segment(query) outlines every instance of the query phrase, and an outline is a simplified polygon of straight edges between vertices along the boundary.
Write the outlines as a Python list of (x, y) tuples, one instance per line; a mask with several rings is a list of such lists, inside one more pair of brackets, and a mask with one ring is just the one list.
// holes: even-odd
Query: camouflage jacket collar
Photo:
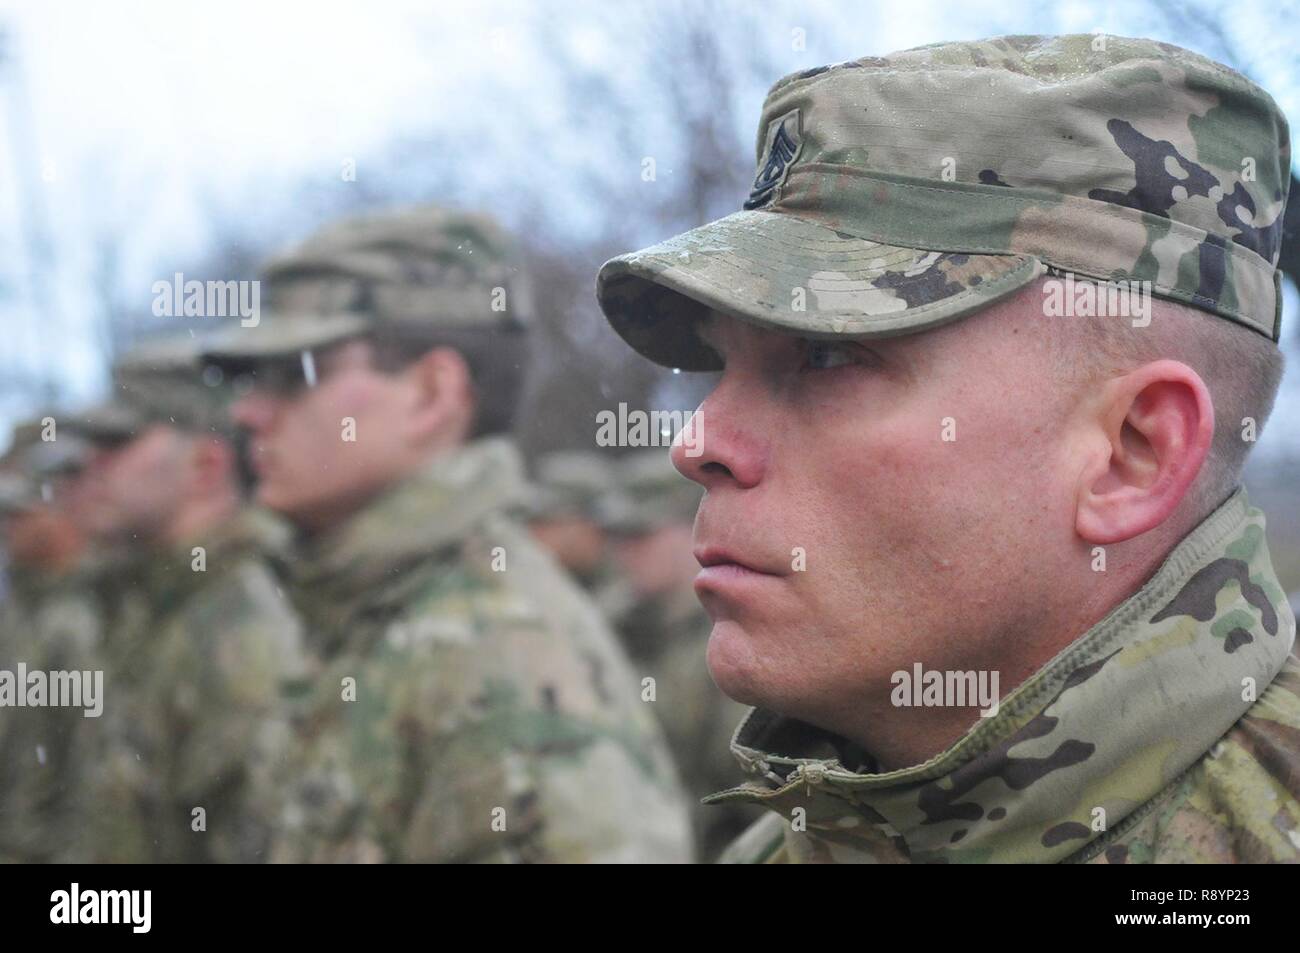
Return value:
[(1171, 785), (1241, 717), (1281, 669), (1295, 639), (1295, 620), (1273, 571), (1264, 536), (1264, 518), (1240, 489), (1174, 549), (1145, 585), (1003, 699), (997, 714), (981, 720), (946, 750), (923, 764), (886, 773), (855, 770), (848, 743), (806, 724), (759, 709), (752, 712), (733, 736), (732, 752), (752, 778), (743, 786), (712, 795), (707, 801), (753, 800), (786, 817), (801, 849), (813, 859), (933, 862), (1052, 862), (1089, 857), (1146, 815), (1157, 795)]
[(382, 599), (384, 591), (400, 583), (405, 571), (463, 539), (487, 515), (521, 504), (526, 486), (521, 459), (513, 444), (504, 438), (483, 438), (456, 451), (433, 458), (423, 469), (386, 492), (333, 532), (300, 545), (285, 568), (295, 586), (311, 600), (321, 597), (332, 603), (350, 603), (364, 596), (368, 602)]
[(57, 572), (38, 569), (26, 566), (12, 566), (7, 569), (8, 583), (16, 599), (27, 602), (35, 602), (46, 598), (76, 584), (80, 576), (79, 567)]
[(253, 507), (242, 506), (228, 518), (212, 526), (209, 531), (184, 542), (141, 551), (132, 571), (139, 587), (149, 595), (150, 602), (164, 611), (184, 600), (189, 594), (205, 585), (213, 572), (219, 572), (244, 554), (263, 550), (272, 545), (278, 531), (284, 532), (270, 515)]

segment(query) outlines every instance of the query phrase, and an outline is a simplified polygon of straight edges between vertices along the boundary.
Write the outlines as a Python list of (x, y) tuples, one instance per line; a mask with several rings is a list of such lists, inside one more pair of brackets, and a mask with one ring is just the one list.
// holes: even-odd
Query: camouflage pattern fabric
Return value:
[(583, 591), (596, 598), (601, 591), (617, 583), (618, 568), (610, 557), (607, 538), (598, 518), (598, 504), (613, 478), (612, 468), (607, 458), (597, 453), (586, 451), (554, 451), (538, 461), (520, 516), (527, 523), (535, 538), (558, 562)]
[(268, 310), (256, 327), (231, 327), (205, 342), (205, 353), (217, 360), (283, 357), (364, 334), (403, 328), (436, 328), (445, 335), (460, 332), (520, 332), (530, 324), (532, 308), (531, 289), (509, 237), (487, 216), (422, 206), (345, 219), (318, 232), (304, 242), (267, 263), (261, 277)]
[(731, 749), (752, 780), (709, 800), (758, 802), (774, 812), (740, 837), (723, 859), (732, 862), (948, 862), (1242, 863), (1300, 861), (1300, 662), (1292, 654), (1296, 622), (1271, 566), (1262, 518), (1241, 489), (1177, 546), (1147, 584), (1005, 698), (997, 714), (978, 723), (945, 751), (923, 764), (883, 774), (853, 762), (842, 740), (796, 721), (757, 709), (738, 730)]
[(596, 284), (599, 302), (614, 328), (650, 361), (689, 370), (717, 370), (720, 360), (691, 330), (709, 307), (763, 326), (815, 337), (879, 337), (916, 332), (967, 316), (1031, 283), (1048, 268), (1097, 279), (1151, 282), (1151, 293), (1188, 304), (1278, 340), (1281, 310), (1278, 258), (1290, 165), (1289, 124), (1267, 92), (1231, 69), (1171, 44), (1114, 36), (1015, 36), (927, 46), (793, 74), (775, 84), (764, 103), (757, 139), (758, 173), (744, 210), (603, 265)]
[(596, 520), (598, 502), (614, 481), (613, 467), (606, 457), (591, 451), (556, 451), (546, 455), (537, 464), (535, 481), (527, 502), (527, 514), (530, 519), (543, 519), (573, 516)]
[(512, 443), (487, 437), (431, 460), (426, 468), (378, 498), (334, 531), (301, 547), (284, 567), (322, 668), (293, 710), (294, 743), (278, 786), (285, 796), (274, 861), (683, 861), (690, 855), (686, 810), (671, 761), (632, 674), (595, 608), (509, 514), (526, 492), (521, 463)]
[[(67, 860), (75, 843), (75, 817), (71, 814), (72, 797), (89, 754), (81, 748), (83, 709), (70, 707), (0, 707), (0, 861), (43, 862)], [(20, 566), (7, 568), (7, 589), (0, 597), (0, 670), (17, 673), (20, 662), (30, 671), (97, 670), (102, 625), (94, 586), (94, 569), (84, 560), (81, 566), (58, 572)], [(52, 504), (62, 491), (61, 479), (81, 467), (90, 447), (72, 434), (45, 425), (46, 414), (15, 427), (11, 444), (0, 463), (0, 517)]]
[(39, 493), (33, 485), (32, 481), (18, 473), (0, 471), (0, 518), (12, 513), (22, 511), (39, 499)]
[[(0, 710), (0, 862), (64, 862), (75, 857), (79, 829), (74, 807), (84, 767), (94, 755), (88, 744), (82, 707), (7, 707)], [(11, 574), (11, 590), (0, 606), (0, 669), (16, 673), (21, 662), (28, 671), (91, 671), (102, 668), (99, 659), (101, 620), (89, 570), (80, 569), (56, 575), (16, 569)]]
[(113, 392), (105, 402), (67, 417), (65, 424), (76, 436), (92, 441), (123, 441), (139, 435), (152, 424), (165, 424), (198, 434), (234, 435), (234, 427), (227, 411), (230, 395), (228, 389), (218, 386), (219, 380), (207, 381), (200, 373), (200, 354), (198, 342), (187, 337), (159, 339), (132, 349), (115, 361), (112, 370)]
[(66, 487), (65, 479), (79, 472), (84, 466), (92, 450), (88, 442), (59, 425), (52, 413), (18, 424), (14, 429), (10, 445), (0, 460), (0, 518), (52, 502)]
[[(284, 687), (305, 675), (298, 621), (265, 562), (265, 550), (274, 544), (275, 528), (266, 515), (247, 509), (236, 519), (183, 547), (144, 554), (110, 578), (121, 595), (109, 609), (103, 643), (106, 700), (103, 717), (86, 721), (95, 755), (85, 786), (86, 799), (77, 811), (88, 825), (81, 860), (123, 862), (247, 862), (265, 859), (275, 802), (267, 792), (270, 766), (281, 757), (289, 736), (280, 710)], [(203, 546), (206, 569), (195, 571), (193, 546)]]

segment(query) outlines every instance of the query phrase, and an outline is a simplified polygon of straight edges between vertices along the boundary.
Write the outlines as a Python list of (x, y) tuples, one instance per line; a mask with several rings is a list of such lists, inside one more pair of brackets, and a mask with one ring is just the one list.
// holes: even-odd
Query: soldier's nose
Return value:
[(745, 418), (736, 402), (741, 395), (732, 392), (724, 375), (723, 381), (699, 408), (672, 448), (671, 457), (673, 464), (683, 475), (707, 489), (725, 482), (735, 483), (742, 487), (754, 486), (761, 479), (767, 452), (766, 446), (754, 429), (743, 424)]
[(274, 415), (274, 402), (267, 394), (254, 392), (239, 398), (231, 405), (230, 413), (235, 423), (253, 432), (259, 432), (268, 426)]

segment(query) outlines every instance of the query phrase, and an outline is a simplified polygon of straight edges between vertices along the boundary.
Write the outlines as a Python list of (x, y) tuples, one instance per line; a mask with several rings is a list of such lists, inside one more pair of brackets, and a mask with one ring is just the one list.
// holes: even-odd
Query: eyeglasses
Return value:
[(220, 378), (229, 375), (231, 388), (238, 398), (255, 392), (278, 398), (291, 398), (304, 390), (327, 380), (336, 373), (349, 367), (373, 366), (369, 351), (359, 352), (347, 346), (353, 342), (343, 341), (316, 349), (306, 349), (291, 355), (237, 361), (223, 361), (217, 365), (216, 383), (220, 383)]
[[(296, 355), (245, 363), (231, 368), (231, 388), (238, 397), (257, 392), (280, 398), (292, 397), (308, 387), (315, 385), (322, 375), (317, 372), (318, 360), (316, 351), (305, 350)], [(326, 375), (333, 369), (328, 350), (320, 360), (322, 369)]]
[(232, 375), (231, 386), (236, 396), (242, 397), (255, 392), (278, 397), (288, 397), (307, 387), (307, 382), (300, 369), (288, 362), (275, 361), (257, 364), (243, 369)]

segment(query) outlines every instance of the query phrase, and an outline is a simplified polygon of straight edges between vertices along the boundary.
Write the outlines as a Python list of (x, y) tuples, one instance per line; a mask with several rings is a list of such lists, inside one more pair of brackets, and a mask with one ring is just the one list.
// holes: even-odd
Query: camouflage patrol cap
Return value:
[(49, 412), (15, 426), (8, 449), (0, 459), (0, 468), (38, 482), (49, 478), (77, 472), (85, 463), (91, 450), (88, 444), (73, 432), (59, 430), (60, 415)]
[(20, 473), (16, 472), (0, 471), (0, 517), (27, 510), (39, 497), (30, 480)]
[(21, 451), (17, 445), (12, 443), (10, 448), (0, 459), (0, 518), (25, 511), (37, 503), (40, 499), (38, 484), (21, 464)]
[(321, 347), (352, 337), (387, 329), (445, 332), (523, 330), (529, 321), (531, 308), (529, 286), (508, 236), (487, 216), (423, 206), (357, 217), (331, 224), (291, 250), (270, 260), (261, 271), (261, 295), (268, 308), (255, 326), (233, 326), (210, 341), (205, 352), (215, 358), (270, 358)]
[(57, 418), (52, 412), (17, 425), (14, 429), (9, 447), (0, 460), (0, 510), (11, 511), (22, 510), (41, 502), (44, 485), (51, 480), (77, 473), (88, 460), (91, 448), (87, 442), (66, 428), (59, 430)]
[(182, 337), (159, 339), (132, 349), (115, 362), (112, 372), (113, 394), (107, 401), (81, 412), (67, 422), (74, 432), (94, 442), (115, 442), (129, 440), (154, 424), (167, 424), (186, 431), (199, 433), (212, 432), (225, 436), (233, 434), (233, 424), (228, 415), (229, 392), (204, 376), (199, 360), (200, 346), (195, 339)]
[(701, 487), (684, 476), (674, 467), (667, 451), (660, 448), (633, 453), (619, 461), (615, 471), (615, 484), (598, 502), (598, 520), (608, 532), (620, 534), (644, 534), (673, 523), (693, 523), (703, 491)]
[(597, 502), (615, 481), (610, 461), (594, 452), (586, 451), (555, 451), (541, 458), (537, 465), (528, 512), (530, 519), (544, 519), (571, 516), (595, 519)]
[(1279, 248), (1290, 165), (1289, 124), (1270, 95), (1240, 74), (1195, 53), (1162, 42), (1103, 35), (1017, 36), (931, 45), (798, 73), (776, 82), (765, 100), (757, 137), (758, 172), (743, 210), (644, 250), (612, 259), (599, 270), (596, 296), (613, 327), (640, 353), (661, 365), (715, 371), (721, 362), (692, 332), (695, 321), (713, 308), (761, 326), (817, 337), (884, 337), (922, 331), (966, 316), (1026, 286), (1050, 267), (1098, 280), (1149, 281), (1152, 294), (1189, 304), (1277, 340), (1280, 328)]

